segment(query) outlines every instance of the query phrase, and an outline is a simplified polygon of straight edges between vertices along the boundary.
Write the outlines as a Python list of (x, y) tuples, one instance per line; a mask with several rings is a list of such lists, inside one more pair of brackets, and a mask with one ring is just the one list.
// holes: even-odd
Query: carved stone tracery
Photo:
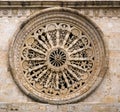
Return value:
[[(91, 22), (86, 19), (82, 16), (80, 14), (78, 15), (70, 10), (66, 9), (63, 13), (61, 9), (53, 9), (43, 12), (39, 16), (39, 14), (35, 17), (32, 18), (30, 22), (26, 23), (26, 26), (23, 26), (22, 30), (17, 34), (15, 42), (13, 45), (10, 56), (13, 56), (10, 62), (15, 64), (10, 66), (15, 67), (15, 71), (19, 72), (15, 74), (13, 70), (15, 80), (17, 80), (18, 84), (21, 88), (25, 87), (24, 91), (31, 96), (37, 98), (38, 100), (53, 103), (69, 103), (77, 100), (83, 97), (92, 90), (94, 84), (100, 80), (103, 75), (99, 72), (104, 68), (103, 63), (104, 57), (105, 55), (104, 46), (102, 42), (101, 35), (96, 29), (94, 31), (94, 24), (91, 29)], [(89, 22), (90, 26), (86, 24), (84, 22)]]

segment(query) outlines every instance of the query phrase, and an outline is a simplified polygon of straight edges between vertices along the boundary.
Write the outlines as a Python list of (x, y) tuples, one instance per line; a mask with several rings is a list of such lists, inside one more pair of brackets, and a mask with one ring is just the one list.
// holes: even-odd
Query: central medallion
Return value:
[(58, 48), (54, 50), (50, 53), (49, 60), (52, 66), (53, 65), (55, 67), (59, 67), (65, 64), (66, 60), (66, 55), (64, 51), (65, 50), (60, 49), (62, 48)]

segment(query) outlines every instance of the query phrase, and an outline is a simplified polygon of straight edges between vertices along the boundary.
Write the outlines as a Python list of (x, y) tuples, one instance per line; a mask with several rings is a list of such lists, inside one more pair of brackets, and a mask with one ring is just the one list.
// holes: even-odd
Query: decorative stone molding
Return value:
[(32, 15), (33, 13), (38, 12), (42, 9), (46, 8), (55, 7), (66, 7), (78, 9), (80, 12), (82, 14), (86, 16), (95, 17), (120, 17), (120, 10), (119, 12), (120, 6), (120, 1), (89, 1), (73, 0), (67, 1), (62, 0), (56, 1), (57, 0), (47, 1), (41, 1), (43, 0), (35, 1), (30, 0), (26, 1), (14, 1), (10, 0), (12, 1), (0, 1), (0, 18), (3, 17), (10, 17), (8, 18), (15, 17), (19, 17), (17, 18), (24, 17), (28, 17)]
[(28, 0), (24, 1), (25, 0), (17, 1), (12, 0), (8, 1), (4, 1), (6, 0), (2, 1), (2, 0), (0, 2), (0, 7), (3, 8), (9, 7), (10, 8), (41, 8), (39, 7), (45, 8), (54, 7), (52, 6), (57, 7), (63, 7), (78, 8), (107, 8), (105, 7), (110, 8), (119, 8), (120, 6), (120, 1), (118, 0), (119, 1), (109, 0), (110, 1), (106, 0), (108, 1), (100, 0), (85, 0), (87, 1), (83, 0), (58, 0), (60, 1), (56, 0), (43, 0), (45, 1), (41, 0), (36, 1), (32, 0)]
[(0, 105), (0, 112), (28, 112), (26, 111), (33, 112), (39, 111), (44, 112), (119, 112), (120, 110), (120, 103), (115, 104), (117, 103), (82, 103), (78, 104), (62, 105), (50, 105), (46, 104), (34, 103), (3, 103), (1, 104)]
[(53, 8), (44, 10), (32, 17), (22, 24), (15, 36), (15, 38), (12, 43), (10, 50), (9, 57), (11, 72), (15, 81), (20, 88), (29, 96), (39, 101), (46, 102), (54, 104), (62, 104), (75, 102), (84, 98), (94, 90), (100, 83), (103, 77), (106, 70), (106, 53), (103, 40), (102, 41), (103, 35), (98, 27), (90, 20), (86, 17), (82, 15), (77, 11), (73, 9), (61, 8)]
[[(94, 8), (89, 9), (85, 8), (87, 9), (78, 9), (79, 12), (84, 15), (90, 17), (100, 17), (98, 18), (104, 17), (111, 18), (115, 17), (119, 18), (120, 16), (120, 12), (118, 8), (116, 9), (108, 8), (110, 9), (92, 9)], [(22, 18), (22, 17), (27, 18), (34, 14), (34, 13), (38, 13), (41, 9), (37, 8), (37, 9), (32, 8), (34, 9), (23, 9), (25, 8), (21, 9), (15, 9), (9, 8), (11, 9), (0, 9), (0, 18), (5, 17), (11, 18), (15, 17)]]

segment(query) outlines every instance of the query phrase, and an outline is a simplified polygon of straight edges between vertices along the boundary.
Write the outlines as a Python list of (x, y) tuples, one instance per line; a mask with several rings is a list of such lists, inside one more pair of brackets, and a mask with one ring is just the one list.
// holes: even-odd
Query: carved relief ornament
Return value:
[(10, 67), (12, 72), (13, 77), (18, 86), (29, 96), (39, 101), (46, 102), (54, 104), (61, 104), (75, 102), (85, 97), (95, 89), (99, 84), (103, 78), (106, 66), (106, 52), (104, 46), (103, 40), (103, 36), (99, 28), (90, 20), (81, 14), (77, 11), (73, 9), (61, 8), (53, 8), (51, 9), (46, 9), (37, 14), (29, 19), (24, 23), (22, 24), (20, 28), (16, 34), (11, 46), (9, 56)]

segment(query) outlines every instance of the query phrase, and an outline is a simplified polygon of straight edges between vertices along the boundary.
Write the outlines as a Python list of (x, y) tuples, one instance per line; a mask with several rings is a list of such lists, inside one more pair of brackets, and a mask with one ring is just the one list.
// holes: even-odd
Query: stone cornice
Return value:
[(43, 7), (41, 8), (54, 7), (65, 7), (80, 8), (112, 8), (110, 7), (115, 8), (120, 8), (120, 1), (97, 1), (93, 0), (95, 1), (89, 1), (73, 0), (50, 0), (46, 1), (48, 0), (41, 1), (43, 0), (36, 1), (30, 0), (25, 1), (23, 0), (19, 1), (15, 1), (11, 0), (12, 1), (0, 1), (0, 8), (39, 8)]
[(60, 112), (64, 110), (68, 111), (72, 111), (74, 112), (75, 110), (79, 112), (87, 112), (85, 111), (89, 110), (89, 112), (94, 112), (92, 111), (97, 112), (95, 111), (104, 112), (102, 111), (107, 112), (119, 112), (120, 108), (120, 103), (85, 103), (75, 104), (59, 105), (51, 105), (47, 104), (35, 103), (10, 103), (1, 102), (0, 104), (0, 108), (1, 112), (3, 112), (14, 111), (12, 112), (20, 110), (18, 111), (20, 112), (25, 112), (29, 109), (30, 112), (35, 111), (36, 111), (36, 112), (41, 110), (43, 112), (47, 112), (51, 110), (49, 109), (56, 111), (56, 112)]

